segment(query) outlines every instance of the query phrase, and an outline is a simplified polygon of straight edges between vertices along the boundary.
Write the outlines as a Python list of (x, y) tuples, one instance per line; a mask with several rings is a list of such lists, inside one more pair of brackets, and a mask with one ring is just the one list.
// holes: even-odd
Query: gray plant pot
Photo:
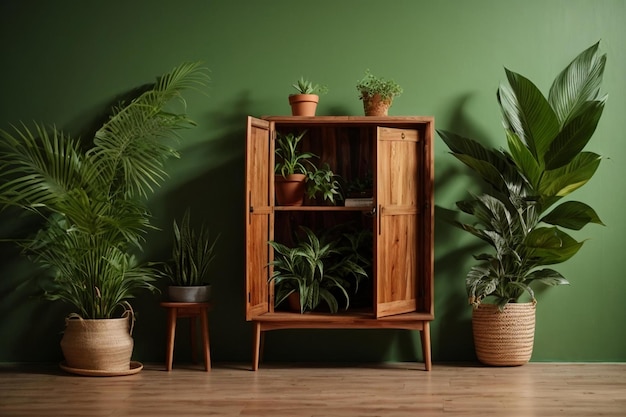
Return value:
[(168, 286), (168, 300), (175, 302), (205, 302), (209, 301), (211, 293), (211, 285), (206, 285), (202, 286)]

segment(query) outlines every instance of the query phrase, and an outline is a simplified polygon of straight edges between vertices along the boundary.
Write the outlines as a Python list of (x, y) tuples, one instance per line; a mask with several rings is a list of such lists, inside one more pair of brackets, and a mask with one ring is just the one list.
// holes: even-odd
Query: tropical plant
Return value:
[(309, 166), (314, 165), (308, 160), (317, 156), (315, 154), (308, 152), (300, 152), (298, 148), (300, 142), (306, 133), (306, 131), (304, 131), (298, 135), (292, 133), (284, 134), (277, 132), (277, 145), (275, 152), (279, 158), (275, 165), (275, 172), (283, 176), (286, 176), (299, 173), (302, 174), (306, 174), (308, 170), (304, 163), (308, 162)]
[(296, 83), (292, 84), (293, 88), (298, 92), (295, 94), (312, 94), (323, 95), (327, 93), (328, 89), (326, 86), (318, 84), (313, 84), (310, 80), (303, 78), (305, 77), (301, 77)]
[(172, 257), (169, 263), (164, 264), (165, 273), (173, 285), (178, 286), (199, 286), (208, 284), (209, 274), (209, 267), (215, 256), (214, 252), (215, 246), (219, 236), (212, 241), (209, 230), (204, 223), (197, 229), (192, 228), (190, 210), (186, 209), (179, 226), (175, 219), (173, 222), (173, 234)]
[[(96, 133), (91, 144), (81, 142), (54, 128), (48, 130), (36, 123), (33, 129), (23, 125), (0, 133), (0, 202), (3, 208), (15, 206), (42, 218), (41, 228), (33, 237), (15, 240), (33, 260), (52, 275), (45, 288), (47, 298), (71, 303), (84, 319), (112, 318), (120, 308), (125, 309), (138, 290), (153, 290), (157, 271), (151, 266), (140, 263), (136, 255), (148, 230), (152, 228), (146, 199), (166, 178), (164, 163), (168, 158), (179, 156), (175, 148), (178, 130), (195, 124), (185, 115), (186, 105), (180, 93), (186, 89), (203, 87), (208, 80), (208, 72), (197, 63), (184, 63), (158, 78), (157, 82), (127, 104), (123, 103), (113, 108), (111, 116)], [(183, 107), (178, 113), (170, 106), (177, 102)]]
[(381, 100), (385, 101), (389, 101), (402, 94), (403, 90), (394, 80), (381, 78), (374, 75), (367, 69), (363, 78), (358, 81), (355, 88), (359, 91), (359, 99), (366, 100), (376, 95), (380, 96)]
[(583, 245), (562, 229), (579, 230), (589, 223), (603, 224), (596, 213), (588, 204), (576, 201), (557, 202), (588, 182), (597, 170), (601, 159), (598, 154), (583, 150), (594, 133), (605, 105), (606, 97), (599, 94), (607, 55), (599, 55), (597, 43), (578, 55), (555, 79), (546, 98), (530, 80), (505, 68), (508, 84), (500, 84), (497, 97), (502, 112), (508, 150), (487, 148), (478, 142), (447, 131), (437, 131), (455, 157), (472, 169), (491, 188), (488, 192), (457, 203), (459, 210), (471, 216), (472, 222), (455, 221), (456, 225), (492, 246), (492, 252), (476, 255), (479, 264), (471, 268), (465, 280), (470, 302), (475, 306), (491, 295), (501, 310), (508, 302), (515, 302), (526, 292), (535, 300), (532, 284), (538, 282), (552, 286), (570, 283), (555, 269), (542, 267), (564, 262), (576, 254)]
[(283, 134), (277, 131), (277, 146), (275, 152), (278, 158), (275, 164), (275, 172), (285, 177), (294, 174), (301, 174), (305, 175), (306, 187), (306, 193), (309, 198), (315, 198), (320, 192), (324, 200), (328, 200), (334, 204), (336, 199), (340, 200), (343, 198), (340, 192), (340, 185), (336, 176), (327, 163), (318, 168), (310, 159), (319, 157), (311, 152), (301, 152), (299, 149), (299, 144), (306, 133), (305, 131), (297, 135), (291, 133)]
[(335, 199), (340, 200), (343, 198), (340, 192), (340, 185), (334, 172), (330, 169), (329, 165), (325, 163), (321, 168), (316, 168), (307, 172), (306, 187), (306, 193), (308, 198), (314, 198), (319, 194), (321, 194), (324, 200), (328, 200), (333, 204), (337, 203)]
[(345, 309), (349, 308), (349, 298), (350, 277), (367, 277), (367, 273), (357, 261), (353, 255), (347, 256), (350, 246), (340, 246), (340, 240), (327, 240), (323, 235), (320, 239), (310, 228), (301, 226), (300, 231), (305, 234), (299, 238), (293, 248), (275, 241), (268, 242), (275, 251), (274, 261), (270, 263), (275, 268), (269, 282), (275, 282), (276, 293), (275, 305), (279, 305), (293, 293), (299, 294), (301, 313), (315, 309), (323, 301), (327, 304), (331, 313), (336, 313), (340, 307), (334, 291), (338, 291), (345, 299)]

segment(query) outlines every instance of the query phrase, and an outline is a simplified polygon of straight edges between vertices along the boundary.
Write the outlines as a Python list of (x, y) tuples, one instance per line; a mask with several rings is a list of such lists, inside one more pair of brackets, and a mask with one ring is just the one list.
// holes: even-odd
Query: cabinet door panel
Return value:
[(273, 123), (258, 119), (248, 117), (246, 156), (246, 272), (246, 291), (247, 295), (246, 312), (246, 319), (250, 320), (256, 316), (270, 311), (268, 279), (270, 271), (268, 267), (269, 255), (269, 246), (267, 242), (273, 239), (273, 212), (272, 208), (273, 196), (273, 151), (271, 141), (271, 134)]
[(417, 280), (419, 268), (418, 246), (419, 226), (418, 220), (420, 191), (419, 174), (420, 149), (419, 132), (413, 129), (380, 128), (378, 129), (377, 148), (377, 184), (378, 220), (376, 242), (376, 272), (375, 315), (379, 317), (416, 311), (417, 306)]

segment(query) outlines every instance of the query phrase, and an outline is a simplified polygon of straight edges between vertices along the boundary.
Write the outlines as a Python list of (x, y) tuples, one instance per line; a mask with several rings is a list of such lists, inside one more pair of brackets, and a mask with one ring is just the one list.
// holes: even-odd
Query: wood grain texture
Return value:
[(6, 417), (31, 416), (201, 416), (318, 417), (374, 416), (389, 417), (440, 416), (505, 416), (509, 417), (548, 416), (624, 416), (626, 412), (626, 364), (576, 364), (532, 363), (520, 367), (496, 368), (467, 364), (434, 364), (432, 372), (424, 372), (420, 364), (394, 364), (331, 365), (305, 364), (270, 364), (255, 372), (250, 372), (248, 365), (217, 364), (211, 373), (204, 372), (201, 366), (176, 369), (166, 373), (163, 364), (147, 364), (139, 374), (125, 377), (80, 377), (66, 374), (53, 365), (30, 365), (26, 367), (0, 366), (0, 415)]

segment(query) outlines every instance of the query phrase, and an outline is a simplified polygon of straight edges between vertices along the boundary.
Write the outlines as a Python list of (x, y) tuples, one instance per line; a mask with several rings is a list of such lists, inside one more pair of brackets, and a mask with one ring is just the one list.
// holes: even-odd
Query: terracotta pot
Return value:
[(66, 323), (66, 328), (61, 341), (61, 346), (67, 367), (74, 369), (79, 373), (85, 370), (125, 374), (129, 371), (131, 364), (131, 357), (134, 343), (130, 333), (130, 317), (114, 319), (95, 319), (67, 318)]
[(285, 177), (279, 175), (275, 176), (275, 186), (276, 198), (278, 205), (285, 206), (299, 206), (303, 205), (304, 199), (306, 175), (302, 174), (292, 174)]
[(201, 286), (168, 286), (168, 300), (175, 302), (180, 302), (197, 303), (209, 301), (211, 293), (211, 285), (203, 285)]
[(388, 116), (388, 110), (392, 103), (392, 99), (382, 100), (380, 96), (377, 94), (373, 96), (364, 96), (363, 99), (364, 111), (366, 116)]
[(294, 94), (289, 96), (289, 101), (292, 111), (292, 116), (315, 116), (316, 110), (317, 105), (319, 100), (319, 96), (314, 94)]
[(479, 361), (485, 365), (506, 366), (518, 366), (526, 363), (531, 359), (534, 343), (536, 303), (509, 303), (502, 312), (498, 310), (497, 306), (492, 304), (480, 304), (478, 308), (473, 310), (472, 321), (475, 349)]

